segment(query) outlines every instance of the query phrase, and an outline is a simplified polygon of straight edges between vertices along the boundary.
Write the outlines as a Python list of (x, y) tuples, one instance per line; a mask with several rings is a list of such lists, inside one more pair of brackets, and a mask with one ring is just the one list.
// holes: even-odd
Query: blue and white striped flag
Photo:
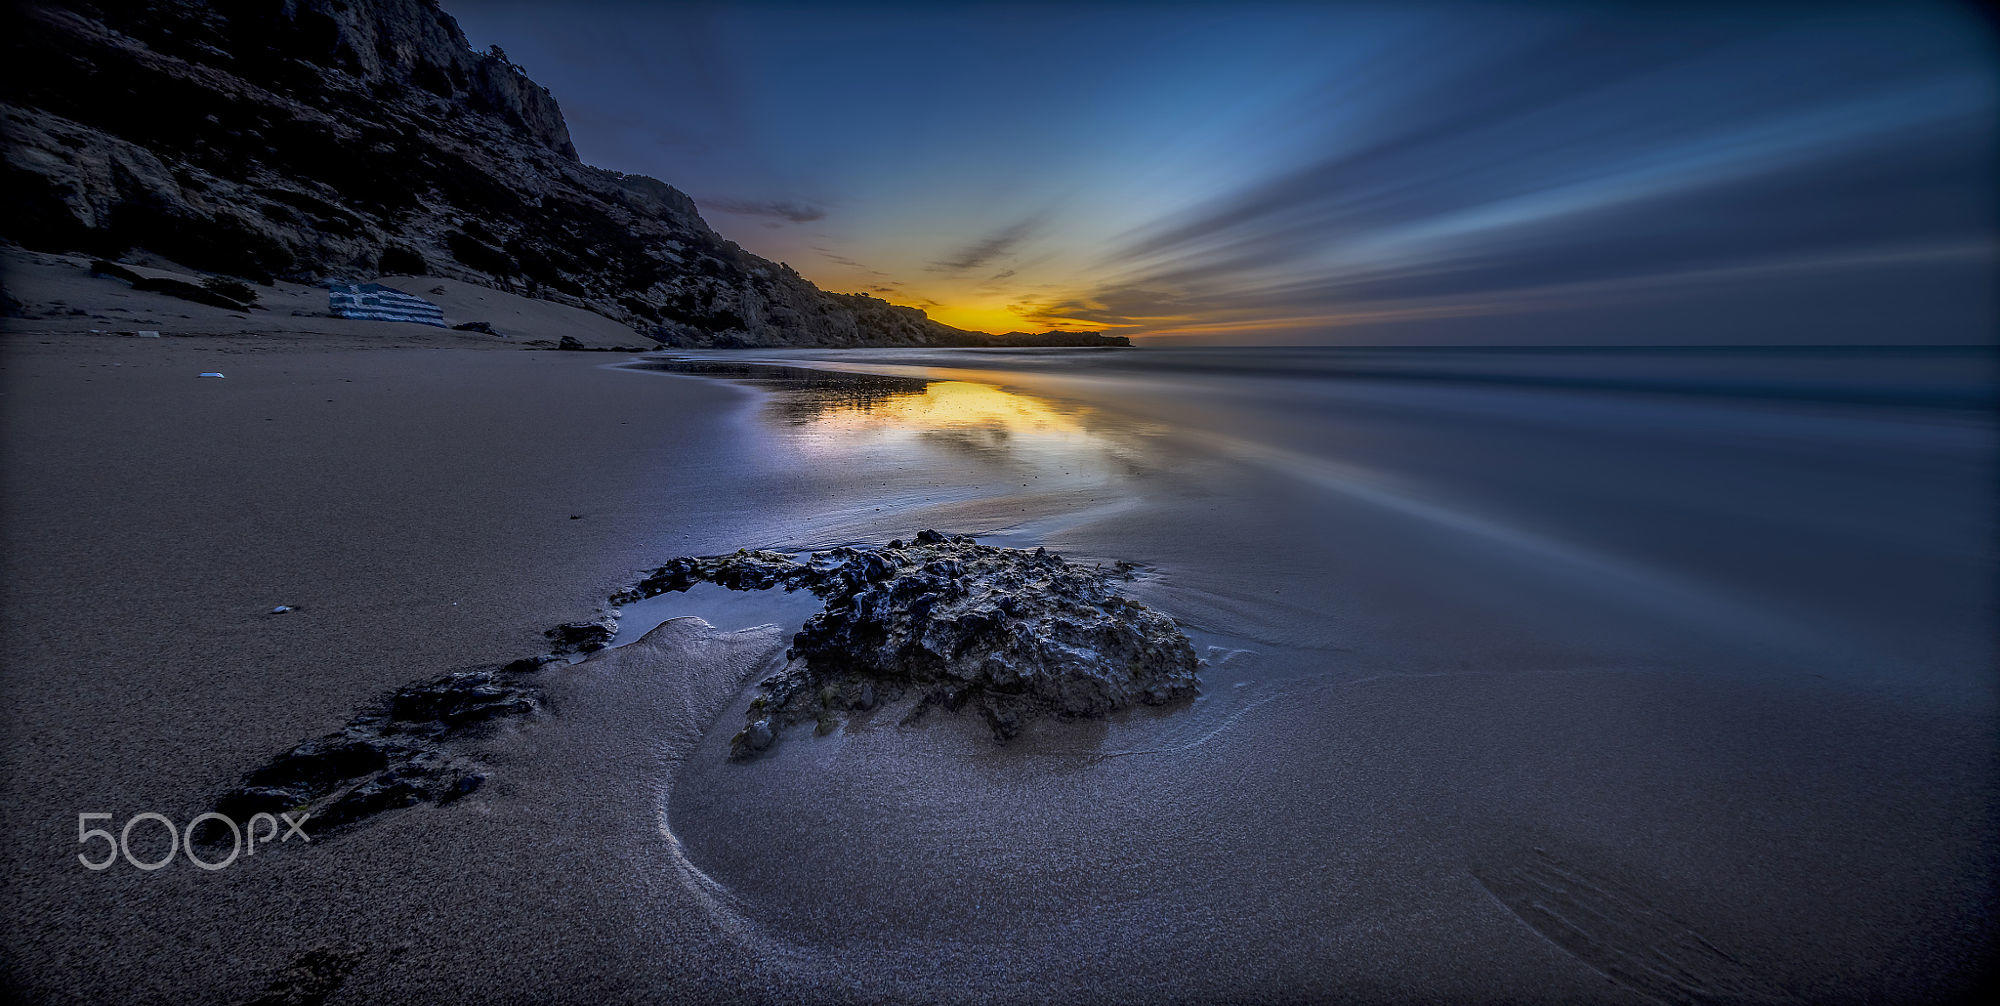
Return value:
[(374, 283), (353, 284), (329, 283), (329, 309), (334, 315), (344, 318), (418, 323), (445, 328), (443, 312), (438, 306), (418, 297)]

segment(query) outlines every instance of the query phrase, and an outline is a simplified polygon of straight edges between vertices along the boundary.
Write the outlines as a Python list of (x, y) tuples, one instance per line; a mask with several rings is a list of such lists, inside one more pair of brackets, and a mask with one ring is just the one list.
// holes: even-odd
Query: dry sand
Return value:
[[(52, 997), (234, 999), (351, 922), (373, 952), (409, 939), (390, 918), (421, 921), (393, 899), (443, 847), (364, 836), (328, 857), (294, 856), (259, 878), (246, 869), (85, 872), (75, 861), (77, 813), (158, 811), (184, 822), (233, 779), (292, 742), (331, 729), (381, 691), (446, 670), (542, 652), (544, 626), (590, 614), (638, 568), (672, 555), (734, 548), (741, 497), (806, 508), (819, 504), (772, 465), (731, 444), (745, 394), (700, 382), (667, 382), (604, 368), (624, 355), (521, 351), (490, 338), (404, 325), (296, 317), (250, 320), (84, 276), (80, 264), (59, 263), (51, 285), (124, 328), (164, 330), (161, 340), (87, 332), (96, 318), (10, 320), (0, 348), (4, 397), (5, 720), (8, 905), (5, 940), (9, 982)], [(16, 262), (9, 289), (32, 304), (61, 300)], [(589, 329), (586, 319), (529, 333), (550, 340)], [(521, 301), (519, 315), (565, 320), (564, 310)], [(336, 908), (331, 889), (355, 896)]]
[[(165, 337), (198, 336), (255, 337), (249, 341), (262, 349), (293, 342), (344, 348), (380, 348), (399, 345), (466, 347), (488, 345), (517, 347), (536, 342), (552, 345), (565, 335), (590, 348), (645, 346), (651, 343), (623, 325), (589, 311), (485, 288), (449, 278), (403, 276), (357, 277), (422, 297), (441, 307), (447, 325), (484, 321), (498, 334), (439, 330), (433, 326), (331, 318), (326, 288), (282, 282), (252, 288), (258, 295), (254, 309), (234, 312), (152, 291), (137, 291), (121, 280), (91, 275), (89, 257), (0, 249), (0, 272), (10, 293), (25, 306), (24, 317), (0, 319), (0, 331), (19, 334), (127, 334), (159, 330)], [(142, 274), (199, 283), (200, 274), (154, 256), (142, 255), (119, 262), (139, 266)]]
[[(1580, 423), (1481, 397), (1351, 398), (1267, 383), (1201, 385), (967, 355), (965, 368), (853, 356), (880, 370), (956, 378), (892, 400), (800, 400), (720, 381), (617, 369), (618, 355), (513, 351), (492, 338), (296, 316), (268, 325), (99, 286), (68, 301), (128, 308), (118, 325), (221, 333), (156, 340), (89, 333), (90, 317), (10, 321), (0, 344), (4, 397), (6, 983), (36, 999), (239, 1001), (271, 986), (307, 1001), (316, 974), (333, 1001), (1222, 1000), (1717, 1002), (1941, 999), (1976, 981), (1988, 950), (1994, 857), (1989, 422), (1904, 415), (1672, 414), (1664, 425), (1614, 402)], [(542, 627), (586, 615), (638, 569), (676, 555), (889, 538), (924, 525), (1153, 564), (1138, 596), (1188, 621), (1212, 661), (1194, 707), (1097, 723), (1040, 725), (1004, 749), (963, 719), (898, 728), (892, 709), (746, 764), (722, 758), (755, 676), (779, 658), (792, 625), (761, 627), (756, 603), (667, 622), (639, 641), (548, 672), (551, 714), (501, 729), (476, 749), (492, 780), (457, 804), (394, 812), (312, 847), (283, 847), (225, 870), (86, 871), (75, 862), (77, 813), (158, 811), (182, 821), (269, 754), (335, 726), (382, 690), (448, 670), (538, 652)], [(1558, 460), (1546, 437), (1581, 425), (1601, 435)], [(561, 336), (564, 317), (514, 304), (544, 340)], [(1560, 498), (1572, 526), (1536, 525), (1540, 492)], [(73, 264), (39, 263), (49, 284), (81, 284)], [(1491, 495), (1435, 493), (1456, 475)], [(1853, 456), (1868, 436), (1897, 449)]]

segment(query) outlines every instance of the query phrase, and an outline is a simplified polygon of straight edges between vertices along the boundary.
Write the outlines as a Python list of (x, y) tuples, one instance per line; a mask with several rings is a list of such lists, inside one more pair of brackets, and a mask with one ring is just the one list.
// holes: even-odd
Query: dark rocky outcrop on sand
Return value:
[(100, 259), (92, 262), (90, 268), (92, 275), (119, 279), (129, 283), (134, 290), (156, 292), (224, 309), (246, 311), (256, 305), (257, 293), (248, 283), (223, 277), (211, 277), (199, 283), (190, 281), (154, 270), (115, 263)]
[[(0, 47), (6, 86), (0, 113), (0, 238), (34, 249), (111, 257), (139, 248), (195, 268), (240, 277), (306, 280), (428, 272), (595, 310), (663, 343), (688, 346), (1017, 344), (933, 322), (921, 312), (864, 295), (822, 292), (788, 267), (750, 254), (711, 231), (688, 196), (658, 181), (580, 164), (556, 101), (499, 52), (474, 53), (455, 21), (429, 0), (173, 0), (151, 4), (11, 5)], [(1123, 345), (1124, 338), (1048, 332), (1018, 345)]]
[(1134, 568), (1123, 564), (1108, 569), (1072, 564), (1047, 551), (1003, 548), (926, 530), (909, 542), (895, 541), (880, 549), (836, 548), (799, 560), (779, 552), (747, 551), (727, 556), (676, 559), (612, 600), (618, 604), (708, 581), (736, 590), (808, 589), (827, 602), (794, 638), (788, 666), (764, 682), (732, 747), (738, 757), (764, 750), (785, 726), (810, 721), (829, 731), (841, 715), (914, 693), (919, 699), (912, 716), (934, 706), (977, 709), (999, 740), (1010, 739), (1030, 717), (1090, 718), (1139, 704), (1158, 705), (1192, 697), (1198, 689), (1194, 649), (1172, 619), (1116, 592)]
[(617, 625), (616, 620), (607, 614), (589, 620), (565, 623), (546, 630), (544, 635), (551, 643), (551, 652), (558, 655), (581, 654), (594, 652), (605, 647), (616, 634)]
[[(1162, 705), (1193, 697), (1199, 688), (1192, 645), (1171, 618), (1118, 594), (1117, 585), (1134, 575), (1133, 565), (1082, 566), (1048, 552), (983, 545), (968, 537), (927, 530), (880, 548), (839, 547), (798, 558), (781, 552), (744, 550), (730, 555), (674, 559), (607, 599), (614, 607), (707, 582), (735, 590), (806, 589), (827, 602), (793, 638), (786, 666), (761, 683), (746, 725), (732, 740), (732, 754), (745, 758), (767, 749), (785, 727), (812, 721), (824, 733), (845, 716), (914, 694), (911, 719), (934, 707), (978, 710), (999, 741), (1010, 739), (1030, 717), (1097, 718), (1134, 705)], [(248, 773), (213, 806), (238, 823), (258, 814), (308, 813), (314, 838), (340, 831), (379, 813), (426, 803), (443, 806), (477, 789), (486, 779), (470, 745), (502, 722), (533, 718), (547, 707), (540, 675), (569, 656), (602, 650), (617, 634), (613, 613), (549, 628), (550, 654), (457, 671), (406, 686), (362, 709), (341, 730), (301, 742)]]
[(449, 673), (404, 687), (351, 719), (342, 730), (298, 744), (245, 776), (240, 785), (216, 801), (215, 809), (235, 821), (248, 822), (254, 814), (309, 813), (314, 838), (341, 829), (384, 811), (425, 803), (446, 804), (477, 789), (486, 776), (461, 750), (462, 742), (499, 721), (533, 714), (541, 708), (541, 689), (532, 683), (532, 674), (555, 657), (542, 657)]

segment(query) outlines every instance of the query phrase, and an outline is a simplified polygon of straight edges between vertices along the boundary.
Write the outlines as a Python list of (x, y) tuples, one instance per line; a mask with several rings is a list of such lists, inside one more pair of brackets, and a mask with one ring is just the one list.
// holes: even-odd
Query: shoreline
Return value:
[[(734, 467), (774, 488), (790, 481), (779, 467), (751, 461), (743, 431), (769, 396), (709, 380), (676, 387), (604, 377), (618, 362), (559, 353), (512, 353), (464, 334), (319, 318), (280, 336), (225, 331), (155, 341), (80, 332), (0, 335), (10, 432), (37, 439), (8, 443), (11, 597), (5, 635), (20, 664), (85, 680), (132, 681), (72, 699), (54, 691), (9, 707), (7, 810), (24, 820), (72, 806), (155, 809), (188, 820), (274, 753), (331, 729), (412, 683), (472, 662), (497, 665), (545, 648), (541, 627), (599, 609), (610, 586), (670, 555), (727, 552), (744, 536), (709, 518), (662, 544), (639, 508), (650, 470), (708, 481)], [(12, 892), (8, 946), (30, 946), (29, 919), (42, 931), (79, 932), (89, 919), (170, 912), (196, 931), (218, 932), (246, 891), (318, 899), (300, 931), (267, 934), (254, 953), (215, 957), (119, 924), (120, 939), (151, 950), (109, 961), (98, 973), (128, 991), (205, 987), (251, 993), (242, 971), (278, 982), (334, 961), (352, 987), (397, 988), (402, 980), (378, 971), (410, 950), (351, 927), (326, 926), (333, 904), (395, 915), (397, 909), (354, 900), (382, 870), (424, 873), (417, 857), (503, 808), (525, 813), (523, 764), (505, 765), (443, 808), (418, 805), (336, 833), (327, 861), (286, 850), (219, 900), (192, 870), (154, 884), (36, 866), (69, 859), (61, 829), (22, 829), (5, 859), (28, 883)], [(119, 574), (113, 631), (83, 642), (32, 631), (81, 601), (76, 588), (48, 591), (62, 579), (94, 580), (75, 560), (104, 553), (62, 527), (117, 528), (140, 567)], [(503, 518), (507, 553), (465, 542), (501, 530), (434, 512), (419, 524), (430, 541), (400, 557), (355, 537), (389, 529), (398, 496), (431, 509), (451, 497), (420, 488), (443, 480), (472, 499), (534, 501), (536, 534), (520, 534), (521, 517)], [(193, 706), (183, 721), (96, 711), (90, 704), (125, 694), (210, 694), (225, 673), (235, 705)], [(55, 724), (65, 720), (95, 731), (110, 723), (127, 741), (95, 754), (89, 777), (121, 780), (108, 791), (56, 766), (81, 747)], [(10, 983), (29, 989), (73, 981), (84, 945), (10, 962)], [(471, 749), (482, 766), (514, 745), (556, 745), (561, 714), (526, 731), (503, 724)], [(497, 465), (445, 445), (492, 423), (509, 431), (511, 455)], [(140, 324), (170, 328), (181, 307), (130, 294)], [(414, 605), (397, 605), (390, 575), (446, 587)], [(525, 584), (541, 601), (472, 596), (470, 585)], [(283, 451), (331, 468), (256, 472)], [(681, 429), (696, 415), (709, 433), (661, 446), (657, 429)], [(709, 649), (684, 640), (677, 666), (710, 665)], [(97, 515), (64, 492), (101, 484)], [(622, 450), (603, 442), (604, 421), (631, 431)], [(513, 572), (471, 573), (461, 561), (471, 555)], [(181, 543), (171, 537), (224, 514), (231, 516)], [(164, 955), (182, 966), (162, 973), (140, 963)], [(151, 413), (176, 414), (183, 429), (145, 421)], [(607, 546), (598, 536), (609, 525), (628, 541)], [(225, 370), (225, 381), (196, 383), (194, 373)], [(520, 432), (554, 420), (556, 428), (523, 441)], [(420, 537), (405, 527), (390, 538), (404, 546)], [(588, 889), (607, 891), (621, 882), (608, 874)], [(76, 445), (58, 449), (47, 438), (58, 430)], [(351, 856), (378, 864), (353, 876)], [(647, 409), (673, 418), (637, 423)], [(817, 492), (797, 506), (822, 511)], [(170, 647), (133, 642), (135, 631)], [(737, 462), (715, 450), (734, 443)]]
[[(236, 340), (0, 339), (8, 409), (9, 650), (6, 811), (29, 823), (9, 850), (15, 985), (51, 990), (91, 962), (108, 990), (255, 989), (328, 959), (344, 962), (346, 995), (482, 997), (568, 980), (602, 995), (828, 999), (1232, 997), (1292, 990), (1628, 1001), (1681, 993), (1633, 975), (1662, 964), (1636, 932), (1717, 948), (1692, 962), (1702, 981), (1811, 999), (1844, 987), (1897, 996), (1972, 982), (1996, 808), (1986, 696), (1964, 680), (1966, 639), (1932, 638), (1930, 662), (1881, 666), (1949, 610), (1919, 592), (1897, 604), (1778, 582), (1818, 622), (1866, 600), (1877, 616), (1860, 631), (1789, 651), (1762, 607), (1648, 608), (1583, 563), (1550, 563), (1551, 546), (1703, 585), (1713, 572), (1629, 549), (1615, 524), (1523, 539), (1504, 504), (1474, 515), (1441, 510), (1424, 479), (1461, 469), (1498, 486), (1496, 471), (1421, 442), (1435, 416), (1480, 416), (1494, 456), (1533, 480), (1578, 462), (1527, 449), (1576, 421), (1644, 423), (1662, 404), (1559, 399), (1566, 413), (1513, 415), (1535, 395), (1452, 397), (1334, 384), (1272, 408), (1384, 439), (1346, 443), (1339, 467), (1276, 433), (1259, 400), (1292, 385), (1115, 381), (1099, 370), (1058, 377), (985, 353), (960, 368), (857, 358), (898, 378), (869, 390), (612, 377), (626, 361), (570, 354), (298, 345), (235, 353)], [(72, 865), (75, 812), (157, 810), (183, 821), (258, 764), (412, 681), (543, 650), (542, 627), (596, 613), (612, 590), (668, 557), (876, 542), (928, 525), (1151, 566), (1130, 596), (1183, 620), (1208, 666), (1187, 710), (1032, 723), (999, 747), (976, 717), (863, 716), (732, 763), (727, 744), (793, 630), (756, 602), (698, 624), (677, 607), (645, 634), (539, 675), (544, 709), (526, 729), (503, 723), (465, 750), (490, 773), (460, 799), (385, 813), (315, 849), (282, 849), (243, 868), (90, 874)], [(1700, 454), (1703, 464), (1807, 466), (1820, 479), (1864, 477), (1828, 444), (1915, 445), (1892, 492), (1925, 496), (1978, 446), (1946, 424), (1772, 410), (1758, 444)], [(1960, 567), (1936, 548), (1968, 515), (1858, 541), (1840, 512), (1795, 518), (1786, 534), (1838, 536), (1949, 600)], [(1572, 907), (1614, 923), (1572, 946), (1536, 924), (1551, 872), (1585, 879)], [(245, 946), (227, 935), (253, 905), (300, 905)], [(1634, 488), (1686, 509), (1670, 471)], [(58, 631), (80, 610), (112, 611), (96, 634)], [(1198, 975), (1160, 965), (1199, 953), (1231, 963)], [(1566, 434), (1556, 443), (1602, 467), (1596, 439)], [(124, 950), (105, 957), (74, 935), (105, 928)]]
[(0, 999), (25, 1002), (934, 1004), (1351, 1003), (1829, 1004), (1959, 1002), (2000, 984), (2000, 417), (1993, 57), (1957, 10), (1750, 11), (1147, 6), (1063, 9), (491, 4), (455, 15), (444, 0), (29, 4), (11, 18), (0, 255), (0, 848)]

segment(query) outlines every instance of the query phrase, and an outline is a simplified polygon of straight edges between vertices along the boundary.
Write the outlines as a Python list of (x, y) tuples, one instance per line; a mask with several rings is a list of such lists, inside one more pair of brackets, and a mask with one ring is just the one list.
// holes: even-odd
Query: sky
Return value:
[(716, 231), (834, 291), (871, 293), (961, 327), (988, 331), (1107, 330), (1174, 344), (1395, 344), (1966, 343), (1992, 339), (2000, 234), (1995, 195), (2000, 45), (1973, 8), (1941, 5), (1541, 4), (673, 4), (444, 0), (478, 48), (495, 43), (557, 97), (584, 162), (658, 178), (690, 194)]

